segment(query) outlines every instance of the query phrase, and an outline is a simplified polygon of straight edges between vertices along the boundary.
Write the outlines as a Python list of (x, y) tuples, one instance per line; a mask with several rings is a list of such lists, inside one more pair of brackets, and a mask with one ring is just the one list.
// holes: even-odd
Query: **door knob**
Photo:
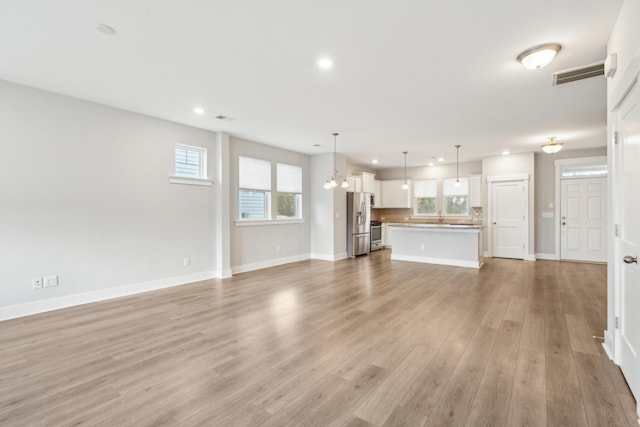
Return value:
[(566, 226), (566, 222), (562, 222), (563, 227), (565, 224)]
[(493, 221), (493, 225), (496, 225), (498, 223), (494, 222)]
[(636, 263), (637, 265), (638, 260), (637, 256), (635, 257), (631, 256), (627, 255), (629, 256), (624, 256), (623, 261), (625, 262), (623, 263), (629, 264)]

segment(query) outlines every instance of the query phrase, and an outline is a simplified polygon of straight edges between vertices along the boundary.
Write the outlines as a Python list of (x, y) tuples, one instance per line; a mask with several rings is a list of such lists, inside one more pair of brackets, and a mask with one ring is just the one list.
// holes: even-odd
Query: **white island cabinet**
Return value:
[(461, 225), (401, 223), (391, 223), (387, 226), (393, 234), (393, 242), (391, 260), (397, 260), (475, 268), (479, 268), (483, 265), (481, 225)]

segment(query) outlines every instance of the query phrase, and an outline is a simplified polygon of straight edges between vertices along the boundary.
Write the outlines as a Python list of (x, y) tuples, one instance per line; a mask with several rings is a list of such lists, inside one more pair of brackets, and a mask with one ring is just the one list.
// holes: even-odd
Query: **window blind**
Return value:
[(302, 193), (302, 167), (279, 163), (277, 163), (277, 192), (294, 193)]
[(422, 198), (437, 197), (437, 180), (417, 180), (413, 182), (414, 198)]
[(239, 159), (239, 187), (245, 189), (262, 190), (269, 191), (271, 188), (271, 162), (269, 161), (240, 156)]
[(203, 150), (200, 149), (177, 145), (175, 149), (175, 176), (179, 177), (192, 178), (198, 179), (203, 177), (203, 170), (202, 166), (203, 162)]
[(456, 178), (447, 178), (443, 180), (443, 196), (459, 196), (468, 195), (469, 191), (469, 184), (468, 177), (461, 177), (459, 178), (461, 185), (458, 187), (455, 186)]

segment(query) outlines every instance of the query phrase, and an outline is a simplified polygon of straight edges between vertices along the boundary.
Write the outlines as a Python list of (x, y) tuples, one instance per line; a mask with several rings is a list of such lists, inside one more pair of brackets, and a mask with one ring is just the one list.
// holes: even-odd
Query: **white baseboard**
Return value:
[(407, 255), (393, 254), (392, 252), (391, 256), (391, 260), (407, 261), (414, 262), (434, 264), (453, 266), (471, 268), (480, 268), (481, 264), (477, 261), (469, 261), (449, 259), (444, 259), (427, 257), (423, 257)]
[(36, 301), (15, 305), (0, 307), (0, 321), (46, 312), (79, 305), (111, 299), (145, 292), (217, 278), (215, 272), (203, 272), (148, 281), (83, 293)]
[(483, 251), (483, 257), (490, 257), (489, 252), (487, 251)]
[(223, 279), (232, 277), (232, 270), (230, 269), (227, 269), (223, 270), (216, 270), (215, 277), (218, 278)]
[(608, 330), (604, 330), (604, 340), (602, 344), (604, 350), (608, 357), (615, 363), (614, 352), (613, 354), (612, 347), (613, 341), (611, 335)]
[(536, 253), (535, 256), (537, 259), (544, 260), (559, 260), (558, 256), (554, 254), (542, 253)]
[(346, 259), (348, 256), (346, 252), (342, 253), (336, 254), (320, 254), (312, 253), (310, 256), (311, 259), (323, 260), (328, 261), (336, 261), (344, 259)]
[(310, 254), (301, 254), (292, 256), (272, 259), (249, 264), (247, 264), (236, 266), (231, 266), (232, 274), (236, 274), (267, 268), (299, 261), (306, 260), (310, 258)]
[(532, 254), (528, 254), (524, 256), (524, 260), (529, 261), (536, 261), (536, 256)]

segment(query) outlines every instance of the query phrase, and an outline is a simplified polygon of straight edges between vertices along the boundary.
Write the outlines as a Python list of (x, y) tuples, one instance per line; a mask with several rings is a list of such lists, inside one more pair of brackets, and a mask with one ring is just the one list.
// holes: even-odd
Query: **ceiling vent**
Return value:
[(231, 117), (223, 115), (218, 115), (214, 117), (219, 120), (230, 122), (234, 121), (235, 119)]
[(604, 64), (603, 62), (594, 64), (568, 70), (557, 72), (553, 74), (553, 85), (555, 86), (571, 82), (604, 75)]

